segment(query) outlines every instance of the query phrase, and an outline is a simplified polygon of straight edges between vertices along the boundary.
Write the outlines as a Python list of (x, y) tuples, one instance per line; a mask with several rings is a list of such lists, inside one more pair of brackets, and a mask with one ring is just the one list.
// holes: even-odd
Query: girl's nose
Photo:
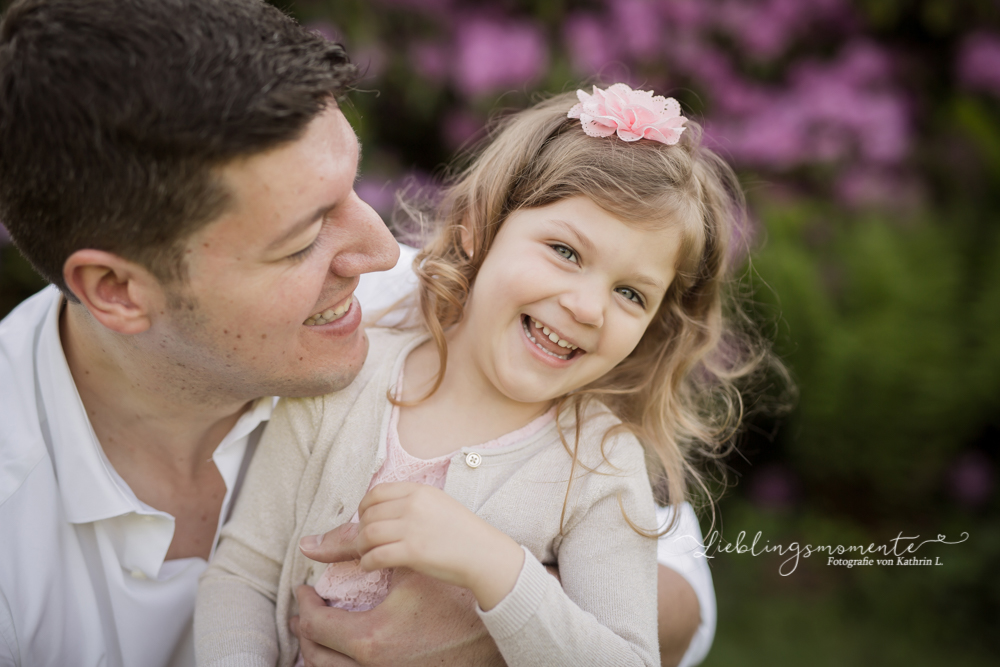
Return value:
[(588, 282), (579, 285), (574, 289), (563, 292), (559, 300), (560, 304), (569, 311), (577, 322), (588, 326), (599, 327), (603, 325), (604, 312), (607, 304), (607, 299), (602, 290)]

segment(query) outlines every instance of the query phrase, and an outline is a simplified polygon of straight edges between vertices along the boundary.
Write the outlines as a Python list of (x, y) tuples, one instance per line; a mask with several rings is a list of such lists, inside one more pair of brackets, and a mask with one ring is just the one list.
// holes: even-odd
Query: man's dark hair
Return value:
[(259, 0), (23, 0), (10, 6), (0, 26), (0, 218), (17, 246), (43, 276), (69, 294), (61, 274), (67, 257), (80, 248), (107, 250), (144, 266), (166, 283), (183, 277), (183, 246), (189, 235), (219, 215), (227, 204), (227, 193), (217, 177), (217, 168), (238, 157), (255, 154), (298, 138), (312, 119), (356, 81), (356, 70), (341, 47), (305, 29), (277, 9)]

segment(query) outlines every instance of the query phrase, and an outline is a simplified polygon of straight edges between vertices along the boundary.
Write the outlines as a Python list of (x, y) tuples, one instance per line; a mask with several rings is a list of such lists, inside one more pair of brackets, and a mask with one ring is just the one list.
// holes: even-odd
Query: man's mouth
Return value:
[(559, 337), (557, 333), (553, 331), (543, 323), (525, 314), (522, 318), (522, 325), (528, 339), (537, 347), (548, 355), (561, 360), (566, 360), (584, 353), (578, 346)]
[(343, 317), (349, 311), (354, 299), (353, 294), (341, 304), (334, 308), (330, 308), (313, 315), (304, 321), (304, 325), (309, 326), (318, 326), (327, 324)]

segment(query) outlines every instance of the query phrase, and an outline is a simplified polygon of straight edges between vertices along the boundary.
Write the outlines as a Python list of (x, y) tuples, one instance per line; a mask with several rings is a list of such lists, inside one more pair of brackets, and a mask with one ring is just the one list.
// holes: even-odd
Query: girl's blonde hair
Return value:
[[(649, 140), (627, 143), (615, 137), (595, 138), (585, 135), (579, 120), (566, 118), (576, 99), (573, 94), (561, 94), (499, 121), (469, 165), (451, 176), (434, 213), (435, 233), (415, 258), (414, 268), (419, 279), (419, 308), (438, 349), (442, 365), (430, 396), (443, 379), (447, 361), (446, 330), (460, 321), (474, 280), (504, 220), (516, 210), (545, 206), (570, 197), (585, 196), (616, 217), (631, 224), (681, 227), (682, 237), (676, 276), (655, 316), (634, 351), (605, 376), (563, 398), (560, 409), (569, 405), (579, 415), (590, 400), (601, 400), (644, 445), (654, 489), (660, 502), (678, 503), (686, 499), (691, 485), (709, 491), (695, 464), (700, 457), (718, 457), (734, 436), (743, 418), (743, 403), (737, 383), (770, 361), (766, 346), (760, 345), (736, 311), (728, 312), (724, 298), (728, 258), (745, 218), (744, 197), (733, 170), (712, 151), (700, 145), (701, 128), (690, 120), (680, 142), (671, 146)], [(566, 446), (577, 466), (576, 446)], [(471, 254), (463, 249), (471, 237)]]

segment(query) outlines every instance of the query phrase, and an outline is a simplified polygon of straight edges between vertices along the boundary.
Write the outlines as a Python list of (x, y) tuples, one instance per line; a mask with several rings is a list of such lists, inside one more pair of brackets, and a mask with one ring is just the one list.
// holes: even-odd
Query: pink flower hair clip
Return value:
[(581, 90), (576, 91), (580, 102), (570, 109), (566, 117), (580, 119), (585, 133), (592, 137), (607, 137), (615, 133), (624, 141), (632, 142), (644, 138), (670, 145), (676, 144), (685, 128), (686, 118), (680, 115), (680, 106), (676, 99), (654, 96), (652, 91), (634, 90), (622, 83), (616, 83), (603, 91), (594, 85), (592, 96)]

